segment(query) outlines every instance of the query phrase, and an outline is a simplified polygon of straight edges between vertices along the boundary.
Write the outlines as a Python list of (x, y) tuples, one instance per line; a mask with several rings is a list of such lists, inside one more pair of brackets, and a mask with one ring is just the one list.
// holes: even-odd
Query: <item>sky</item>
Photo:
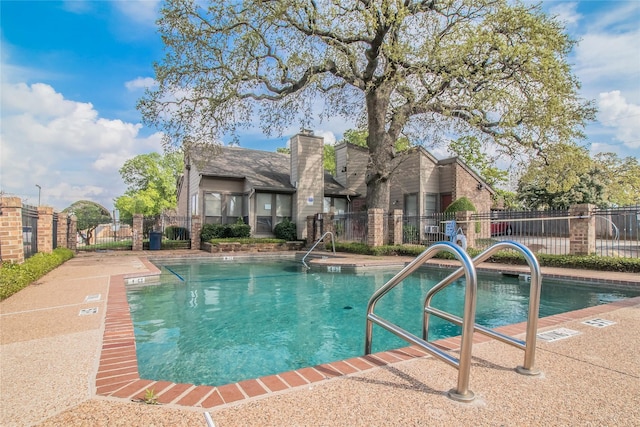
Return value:
[[(145, 88), (153, 84), (153, 63), (163, 58), (163, 46), (155, 25), (161, 3), (157, 0), (96, 1), (86, 0), (58, 1), (0, 0), (0, 192), (5, 195), (21, 197), (25, 204), (53, 206), (58, 212), (78, 200), (92, 200), (112, 211), (114, 199), (123, 194), (126, 188), (118, 171), (126, 160), (153, 151), (162, 152), (161, 136), (156, 130), (144, 126), (135, 107)], [(597, 120), (586, 127), (587, 139), (582, 142), (592, 153), (613, 152), (622, 157), (640, 157), (640, 1), (548, 1), (541, 2), (545, 11), (559, 17), (565, 24), (567, 32), (578, 41), (569, 58), (574, 73), (582, 83), (581, 97), (593, 100), (598, 109)], [(297, 129), (292, 129), (281, 138), (268, 138), (252, 130), (240, 135), (241, 147), (271, 151), (284, 146)], [(337, 119), (316, 122), (312, 127), (316, 135), (324, 136), (327, 144), (341, 139), (344, 131), (355, 126)], [(437, 157), (447, 157), (446, 149), (442, 147), (431, 149)]]

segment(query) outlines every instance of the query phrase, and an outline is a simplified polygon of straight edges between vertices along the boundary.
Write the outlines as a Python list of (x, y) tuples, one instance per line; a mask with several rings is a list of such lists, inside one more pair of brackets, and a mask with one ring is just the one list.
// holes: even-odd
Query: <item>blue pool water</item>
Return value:
[[(371, 295), (400, 269), (359, 273), (304, 271), (299, 262), (288, 260), (217, 262), (205, 262), (174, 263), (162, 265), (161, 284), (128, 288), (128, 296), (135, 332), (140, 378), (195, 384), (220, 385), (363, 355), (366, 306)], [(529, 284), (515, 277), (480, 275), (478, 282), (477, 322), (489, 328), (524, 321), (527, 317)], [(417, 335), (421, 336), (423, 299), (427, 291), (449, 272), (431, 269), (415, 273), (379, 301), (375, 312)], [(616, 290), (543, 280), (540, 317), (610, 302), (640, 294), (632, 291)], [(436, 307), (461, 316), (465, 282), (459, 281), (436, 295), (432, 303)], [(409, 344), (374, 325), (373, 352), (403, 347)], [(460, 334), (459, 328), (432, 316), (429, 340)]]

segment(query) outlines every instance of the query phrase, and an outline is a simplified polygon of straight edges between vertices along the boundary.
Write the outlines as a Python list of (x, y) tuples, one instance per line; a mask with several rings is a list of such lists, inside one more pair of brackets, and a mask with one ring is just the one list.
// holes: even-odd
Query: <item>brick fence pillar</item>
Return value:
[(378, 208), (368, 209), (368, 223), (367, 244), (372, 247), (376, 247), (384, 245), (384, 213), (383, 209)]
[(306, 225), (307, 231), (306, 235), (307, 237), (306, 242), (307, 246), (308, 246), (312, 245), (315, 241), (314, 230), (314, 223), (315, 217), (314, 215), (310, 215), (306, 217)]
[(67, 248), (74, 251), (77, 251), (77, 217), (74, 215), (69, 215), (67, 222)]
[(201, 250), (201, 234), (202, 226), (201, 217), (198, 215), (193, 215), (191, 218), (191, 250)]
[(20, 198), (14, 197), (0, 197), (0, 262), (19, 263), (24, 262), (24, 248), (22, 228), (22, 203)]
[(41, 253), (51, 253), (53, 249), (53, 207), (42, 207), (42, 206), (38, 208), (38, 219), (37, 224), (38, 232), (37, 230), (38, 252)]
[(56, 247), (61, 248), (67, 248), (68, 242), (67, 238), (68, 228), (68, 213), (58, 213), (57, 228), (57, 235), (53, 237), (56, 239)]
[(474, 213), (470, 211), (464, 211), (462, 212), (456, 212), (456, 218), (457, 228), (461, 228), (464, 235), (467, 243), (467, 247), (475, 247), (475, 242), (478, 234), (476, 231), (476, 221), (473, 221), (473, 217)]
[(389, 238), (390, 244), (395, 245), (403, 245), (403, 211), (399, 209), (394, 209), (388, 218), (389, 222), (388, 221)]
[(133, 224), (132, 237), (133, 235), (132, 250), (135, 251), (139, 251), (143, 250), (143, 214), (133, 214)]
[[(595, 243), (596, 237), (595, 217), (593, 213), (595, 206), (590, 204), (575, 205), (570, 207), (569, 212), (570, 219), (569, 220), (569, 232), (570, 236), (569, 249), (569, 254), (580, 255), (589, 255), (596, 252), (596, 247)], [(579, 218), (572, 218), (574, 217), (581, 217)]]

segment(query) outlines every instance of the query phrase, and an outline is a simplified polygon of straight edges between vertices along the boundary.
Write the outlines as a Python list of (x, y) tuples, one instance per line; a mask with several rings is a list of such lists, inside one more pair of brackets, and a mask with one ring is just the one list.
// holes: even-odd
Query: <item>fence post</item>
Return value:
[(306, 217), (306, 227), (307, 231), (306, 236), (307, 236), (306, 243), (308, 246), (313, 244), (315, 240), (314, 231), (314, 225), (315, 217), (314, 215), (310, 215)]
[(476, 233), (476, 221), (473, 221), (473, 215), (474, 215), (472, 211), (464, 211), (460, 212), (456, 212), (456, 220), (459, 226), (462, 230), (467, 242), (467, 247), (475, 247), (476, 239), (478, 233)]
[(133, 228), (132, 233), (133, 237), (132, 248), (133, 251), (141, 251), (143, 248), (143, 214), (133, 214)]
[(38, 209), (37, 234), (38, 246), (38, 252), (45, 253), (51, 253), (53, 249), (53, 207), (44, 207), (40, 206)]
[(403, 211), (399, 209), (394, 209), (389, 217), (389, 222), (388, 227), (390, 234), (389, 238), (392, 245), (403, 245)]
[(368, 210), (368, 223), (367, 244), (372, 247), (376, 247), (384, 245), (384, 213), (383, 209), (377, 208), (373, 208)]
[(22, 203), (20, 198), (14, 197), (0, 197), (0, 262), (20, 263), (24, 262), (24, 246), (22, 228)]
[(569, 253), (573, 255), (589, 255), (596, 252), (595, 235), (595, 216), (593, 213), (595, 206), (590, 204), (572, 205), (569, 210), (569, 233), (570, 237), (569, 246)]
[(77, 251), (77, 218), (74, 214), (67, 216), (67, 248), (75, 252)]
[(68, 224), (68, 213), (58, 213), (57, 235), (55, 236), (56, 242), (56, 246), (62, 248), (68, 248), (67, 234)]
[(201, 250), (201, 232), (202, 228), (201, 217), (198, 215), (193, 215), (191, 218), (191, 228), (190, 232), (191, 240), (191, 250)]

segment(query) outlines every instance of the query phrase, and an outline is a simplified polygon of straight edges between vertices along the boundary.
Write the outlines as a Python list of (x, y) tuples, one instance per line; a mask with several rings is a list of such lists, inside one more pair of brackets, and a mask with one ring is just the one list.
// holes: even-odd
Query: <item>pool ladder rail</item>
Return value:
[[(447, 392), (450, 398), (463, 402), (471, 402), (474, 398), (474, 393), (469, 390), (469, 380), (473, 339), (473, 331), (478, 332), (525, 351), (524, 364), (516, 368), (517, 372), (527, 375), (537, 375), (541, 372), (535, 368), (535, 351), (541, 287), (541, 277), (539, 264), (533, 253), (525, 246), (517, 242), (504, 241), (495, 244), (473, 259), (460, 247), (450, 242), (438, 242), (429, 247), (373, 294), (368, 303), (365, 338), (365, 355), (371, 354), (373, 322), (410, 343), (416, 345), (435, 357), (458, 369), (457, 387)], [(531, 271), (529, 306), (525, 341), (503, 334), (475, 323), (477, 295), (477, 277), (476, 266), (487, 259), (496, 252), (503, 249), (513, 249), (523, 254)], [(463, 265), (428, 291), (425, 297), (422, 338), (416, 336), (374, 313), (376, 302), (436, 254), (443, 251), (453, 254)], [(462, 327), (461, 339), (460, 358), (454, 357), (428, 341), (429, 318), (431, 313)], [(465, 291), (463, 317), (459, 317), (430, 306), (433, 296), (464, 275), (465, 279)]]
[(308, 256), (316, 247), (319, 244), (324, 241), (325, 237), (330, 236), (332, 245), (333, 252), (334, 256), (336, 252), (335, 249), (335, 243), (334, 236), (332, 232), (325, 232), (314, 244), (309, 250), (303, 257), (302, 259), (302, 263), (307, 269), (311, 269), (310, 268), (305, 261)]

